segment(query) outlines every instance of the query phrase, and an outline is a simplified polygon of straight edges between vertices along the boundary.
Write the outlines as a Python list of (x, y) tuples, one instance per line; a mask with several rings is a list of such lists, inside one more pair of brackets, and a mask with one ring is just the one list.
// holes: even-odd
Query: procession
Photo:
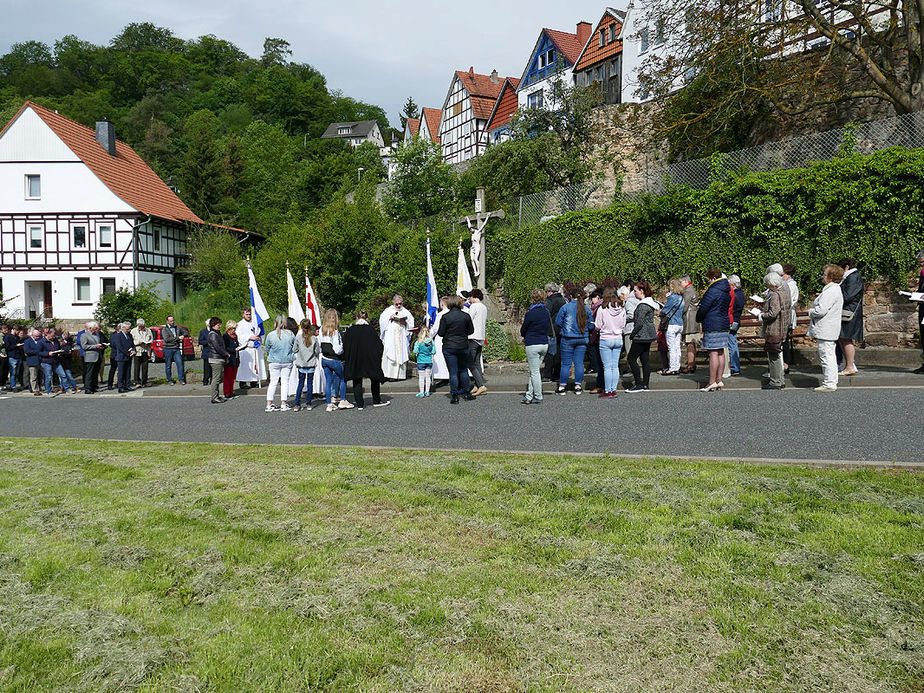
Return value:
[[(303, 300), (287, 267), (288, 310), (271, 319), (248, 265), (251, 303), (236, 320), (212, 317), (198, 334), (203, 386), (210, 386), (210, 403), (221, 404), (250, 389), (266, 387), (266, 413), (309, 410), (320, 405), (328, 412), (366, 408), (363, 383), (369, 381), (372, 407), (387, 407), (393, 400), (382, 397), (381, 384), (418, 377), (418, 399), (432, 396), (435, 387), (445, 382), (451, 405), (487, 394), (483, 359), (488, 313), (483, 290), (473, 287), (460, 242), (455, 295), (438, 297), (427, 243), (427, 297), (419, 322), (398, 293), (374, 321), (362, 308), (348, 325), (334, 308), (323, 309), (305, 272)], [(659, 376), (697, 373), (696, 353), (705, 351), (708, 375), (701, 392), (722, 391), (726, 379), (741, 375), (738, 335), (744, 315), (757, 320), (768, 367), (762, 390), (782, 390), (793, 356), (793, 335), (798, 323), (799, 292), (793, 264), (779, 263), (767, 267), (763, 290), (748, 297), (738, 276), (710, 268), (698, 293), (690, 276), (672, 277), (661, 301), (654, 298), (652, 286), (645, 280), (591, 284), (564, 292), (554, 281), (533, 290), (519, 329), (529, 371), (520, 402), (529, 406), (543, 403), (543, 383), (553, 383), (556, 395), (591, 393), (603, 399), (651, 391), (652, 357), (660, 359)], [(0, 376), (3, 390), (49, 396), (78, 393), (76, 373), (81, 374), (83, 395), (116, 389), (120, 395), (149, 386), (150, 365), (155, 349), (154, 332), (139, 319), (118, 323), (108, 337), (98, 321), (90, 321), (76, 334), (53, 327), (17, 328), (1, 325)], [(810, 302), (805, 336), (815, 340), (822, 379), (815, 392), (836, 392), (840, 378), (856, 376), (856, 345), (863, 340), (863, 279), (854, 259), (846, 258), (824, 267), (821, 292)], [(171, 316), (157, 330), (167, 386), (188, 383), (184, 356), (192, 353), (190, 331)], [(918, 306), (920, 329), (924, 334), (924, 249), (915, 257), (921, 269), (918, 292), (905, 292)], [(479, 278), (478, 249), (473, 242), (472, 267)]]

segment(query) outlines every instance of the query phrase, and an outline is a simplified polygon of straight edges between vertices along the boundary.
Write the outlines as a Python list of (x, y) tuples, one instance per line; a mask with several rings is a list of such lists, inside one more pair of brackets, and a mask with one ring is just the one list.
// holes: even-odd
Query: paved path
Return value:
[[(694, 381), (653, 376), (653, 392), (638, 394), (621, 393), (616, 400), (601, 400), (592, 395), (548, 395), (542, 406), (519, 405), (519, 378), (495, 375), (489, 396), (451, 406), (441, 392), (425, 400), (413, 397), (410, 384), (388, 384), (392, 406), (326, 413), (321, 406), (309, 412), (264, 414), (262, 392), (252, 392), (221, 405), (209, 405), (204, 388), (159, 387), (122, 396), (65, 395), (53, 398), (18, 395), (0, 399), (0, 436), (96, 438), (123, 440), (291, 443), (295, 444), (387, 446), (422, 448), (563, 452), (685, 457), (924, 465), (924, 378), (897, 372), (871, 373), (849, 381), (835, 394), (817, 394), (808, 389), (790, 387), (780, 392), (759, 391), (759, 369), (754, 377), (734, 380), (735, 387), (716, 394), (693, 391)], [(816, 376), (795, 374), (793, 379), (811, 386)]]

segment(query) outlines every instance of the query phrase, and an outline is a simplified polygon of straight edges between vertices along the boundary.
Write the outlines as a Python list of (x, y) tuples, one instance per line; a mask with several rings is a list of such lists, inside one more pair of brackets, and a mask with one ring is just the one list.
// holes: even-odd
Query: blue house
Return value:
[(564, 79), (569, 86), (572, 78), (571, 72), (591, 35), (592, 27), (590, 23), (581, 21), (577, 24), (575, 34), (546, 28), (541, 31), (519, 83), (517, 94), (520, 108), (544, 108), (551, 107), (549, 101), (551, 86), (554, 79)]

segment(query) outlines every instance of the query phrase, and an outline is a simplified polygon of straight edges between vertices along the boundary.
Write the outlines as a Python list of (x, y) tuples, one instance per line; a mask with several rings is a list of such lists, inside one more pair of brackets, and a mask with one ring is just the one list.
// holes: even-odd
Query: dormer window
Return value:
[(352, 128), (348, 126), (346, 127), (340, 127), (338, 130), (338, 134), (343, 135), (347, 135), (351, 133), (352, 132)]
[(26, 174), (25, 179), (25, 199), (36, 200), (41, 199), (41, 179), (40, 175), (34, 174)]
[(616, 24), (615, 23), (610, 26), (610, 41), (615, 42), (617, 38), (617, 34), (618, 28)]
[(599, 47), (603, 48), (606, 44), (606, 29), (601, 29), (599, 32)]

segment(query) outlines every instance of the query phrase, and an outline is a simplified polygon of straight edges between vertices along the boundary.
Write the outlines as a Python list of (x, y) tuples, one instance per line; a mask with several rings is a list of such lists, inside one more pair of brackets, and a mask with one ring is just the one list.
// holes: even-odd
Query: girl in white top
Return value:
[(342, 339), (339, 329), (339, 315), (335, 309), (328, 309), (325, 313), (322, 322), (321, 335), (319, 339), (322, 356), (321, 362), (325, 377), (325, 396), (327, 404), (327, 411), (331, 412), (337, 409), (352, 409), (353, 405), (346, 400), (346, 386), (342, 361), (343, 347)]

